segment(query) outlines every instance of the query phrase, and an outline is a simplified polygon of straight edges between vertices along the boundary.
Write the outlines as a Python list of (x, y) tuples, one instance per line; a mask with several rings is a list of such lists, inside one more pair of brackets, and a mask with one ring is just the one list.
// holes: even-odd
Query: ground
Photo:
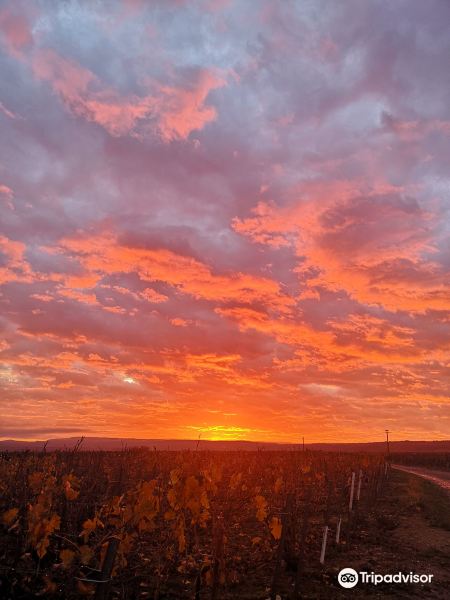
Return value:
[[(334, 549), (319, 578), (315, 575), (305, 587), (304, 597), (312, 600), (349, 598), (384, 599), (399, 599), (403, 598), (447, 600), (450, 596), (450, 495), (433, 484), (416, 476), (393, 470), (385, 496), (380, 500), (378, 516), (370, 519), (362, 527), (360, 533), (355, 533), (347, 548), (339, 552)], [(344, 591), (336, 582), (336, 574), (345, 567), (383, 574), (409, 571), (434, 575), (432, 585), (408, 584), (361, 585)]]
[[(324, 568), (318, 565), (318, 547), (311, 548), (301, 579), (301, 600), (387, 599), (446, 600), (450, 599), (450, 494), (432, 483), (413, 474), (392, 470), (389, 481), (377, 504), (376, 511), (366, 516), (363, 504), (354, 516), (354, 527), (350, 536), (343, 534), (342, 543), (338, 548), (331, 542)], [(420, 574), (433, 574), (433, 583), (429, 585), (411, 583), (399, 584), (359, 585), (351, 589), (342, 589), (337, 581), (337, 574), (344, 567), (351, 567), (356, 570), (384, 574), (401, 572), (407, 574), (411, 571)], [(274, 564), (269, 564), (262, 557), (249, 567), (247, 584), (240, 585), (238, 595), (232, 589), (222, 590), (220, 600), (269, 600), (269, 584)], [(295, 573), (287, 568), (281, 577), (278, 600), (289, 600), (293, 592)], [(335, 537), (333, 532), (330, 541)]]

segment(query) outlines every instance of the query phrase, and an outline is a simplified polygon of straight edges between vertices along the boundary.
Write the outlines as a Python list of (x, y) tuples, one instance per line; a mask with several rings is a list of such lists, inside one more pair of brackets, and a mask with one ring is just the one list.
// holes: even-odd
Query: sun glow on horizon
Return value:
[(249, 428), (220, 425), (213, 425), (211, 426), (187, 426), (188, 429), (198, 432), (201, 439), (215, 441), (224, 441), (229, 440), (242, 441), (245, 435), (256, 431)]

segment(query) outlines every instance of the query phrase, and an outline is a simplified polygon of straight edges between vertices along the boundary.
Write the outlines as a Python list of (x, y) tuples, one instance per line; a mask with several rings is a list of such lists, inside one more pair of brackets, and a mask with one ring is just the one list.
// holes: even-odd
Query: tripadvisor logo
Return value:
[(351, 568), (343, 568), (338, 575), (338, 581), (341, 586), (345, 588), (352, 588), (356, 586), (359, 581), (364, 584), (370, 584), (377, 585), (381, 583), (431, 583), (433, 578), (433, 574), (417, 574), (412, 572), (406, 573), (399, 572), (394, 574), (386, 574), (384, 575), (372, 572), (360, 571), (359, 573), (355, 570)]
[(357, 571), (351, 568), (344, 568), (339, 572), (338, 577), (338, 581), (341, 586), (345, 588), (352, 588), (357, 585), (359, 578)]

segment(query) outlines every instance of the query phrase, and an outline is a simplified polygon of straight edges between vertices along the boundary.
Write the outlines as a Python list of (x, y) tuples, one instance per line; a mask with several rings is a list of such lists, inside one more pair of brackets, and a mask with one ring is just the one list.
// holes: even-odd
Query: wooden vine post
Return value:
[(295, 600), (299, 600), (301, 596), (301, 579), (304, 569), (305, 552), (309, 521), (311, 506), (311, 500), (312, 492), (311, 485), (308, 485), (306, 489), (302, 524), (300, 533), (299, 544), (299, 551), (298, 556), (297, 571), (295, 580), (294, 597)]
[(120, 541), (117, 537), (112, 537), (109, 541), (103, 563), (99, 582), (97, 584), (97, 588), (95, 594), (95, 600), (107, 600), (111, 585), (111, 576), (114, 566), (116, 556)]
[(329, 527), (330, 526), (326, 525), (323, 528), (323, 533), (321, 550), (320, 557), (320, 563), (323, 565), (325, 562), (325, 557), (327, 541)]
[(357, 501), (359, 504), (360, 499), (362, 482), (363, 476), (363, 472), (361, 468), (359, 471), (358, 485), (357, 490)]
[(272, 578), (270, 593), (270, 600), (276, 600), (278, 588), (281, 574), (281, 564), (286, 544), (286, 537), (288, 533), (287, 523), (293, 507), (293, 499), (291, 495), (288, 495), (283, 513), (281, 513), (281, 525), (282, 523), (281, 535), (277, 551), (275, 566)]
[(214, 555), (212, 578), (211, 600), (217, 600), (219, 596), (220, 578), (220, 571), (223, 560), (224, 548), (224, 528), (223, 519), (220, 515), (216, 522), (215, 534)]
[(340, 515), (337, 522), (336, 531), (336, 535), (335, 539), (336, 545), (339, 545), (340, 543), (340, 536), (341, 528), (342, 518)]

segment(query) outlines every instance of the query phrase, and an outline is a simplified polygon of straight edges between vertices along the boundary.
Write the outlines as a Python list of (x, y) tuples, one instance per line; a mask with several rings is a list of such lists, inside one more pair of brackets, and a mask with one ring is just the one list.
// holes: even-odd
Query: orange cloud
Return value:
[(183, 293), (188, 294), (196, 298), (210, 301), (225, 302), (229, 300), (244, 302), (263, 302), (270, 308), (283, 312), (288, 311), (295, 301), (283, 293), (278, 282), (270, 279), (239, 272), (230, 274), (214, 274), (209, 266), (193, 258), (180, 255), (165, 249), (144, 249), (122, 245), (111, 233), (101, 236), (91, 237), (69, 238), (62, 240), (57, 247), (47, 248), (47, 251), (55, 253), (73, 253), (85, 269), (88, 277), (99, 277), (116, 273), (137, 273), (142, 281), (147, 282), (164, 281)]
[(141, 292), (140, 296), (146, 299), (148, 302), (153, 303), (160, 303), (164, 302), (168, 300), (168, 297), (165, 295), (157, 292), (151, 288), (146, 288)]
[(59, 294), (66, 297), (76, 300), (83, 303), (94, 305), (98, 304), (97, 298), (96, 298), (95, 294), (91, 294), (85, 293), (69, 288), (65, 288), (58, 291)]
[(21, 242), (14, 241), (4, 236), (0, 235), (0, 252), (4, 254), (7, 260), (6, 266), (0, 266), (0, 284), (10, 281), (30, 281), (32, 278), (32, 271), (30, 266), (24, 257), (26, 245)]
[(178, 317), (171, 319), (170, 322), (173, 325), (177, 327), (185, 327), (189, 325), (189, 321)]
[(298, 201), (285, 207), (277, 208), (274, 204), (259, 203), (254, 210), (254, 215), (246, 219), (234, 219), (233, 228), (258, 243), (276, 247), (293, 246), (299, 259), (297, 271), (304, 286), (303, 298), (308, 298), (324, 289), (334, 291), (343, 290), (360, 303), (370, 305), (378, 304), (390, 310), (424, 311), (429, 309), (446, 310), (450, 307), (450, 282), (444, 269), (433, 258), (436, 249), (433, 231), (437, 217), (410, 198), (401, 196), (402, 190), (383, 185), (370, 188), (358, 181), (300, 186)]
[[(303, 323), (300, 319), (274, 318), (254, 310), (245, 308), (235, 308), (225, 309), (217, 308), (216, 312), (225, 317), (235, 320), (243, 331), (254, 330), (272, 336), (279, 342), (300, 349), (296, 353), (296, 358), (283, 361), (276, 359), (275, 363), (282, 368), (304, 368), (312, 365), (328, 371), (347, 370), (369, 364), (404, 363), (416, 363), (424, 358), (420, 350), (415, 349), (411, 337), (413, 331), (407, 328), (396, 327), (377, 319), (353, 316), (342, 324), (332, 324), (332, 331), (319, 331)], [(344, 336), (341, 332), (347, 332), (349, 336)]]
[(253, 329), (260, 332), (274, 336), (279, 342), (296, 345), (305, 345), (320, 346), (324, 349), (328, 347), (333, 343), (334, 338), (333, 333), (317, 331), (305, 324), (299, 319), (279, 318), (278, 319), (261, 312), (248, 308), (216, 308), (217, 313), (235, 320), (243, 330)]

